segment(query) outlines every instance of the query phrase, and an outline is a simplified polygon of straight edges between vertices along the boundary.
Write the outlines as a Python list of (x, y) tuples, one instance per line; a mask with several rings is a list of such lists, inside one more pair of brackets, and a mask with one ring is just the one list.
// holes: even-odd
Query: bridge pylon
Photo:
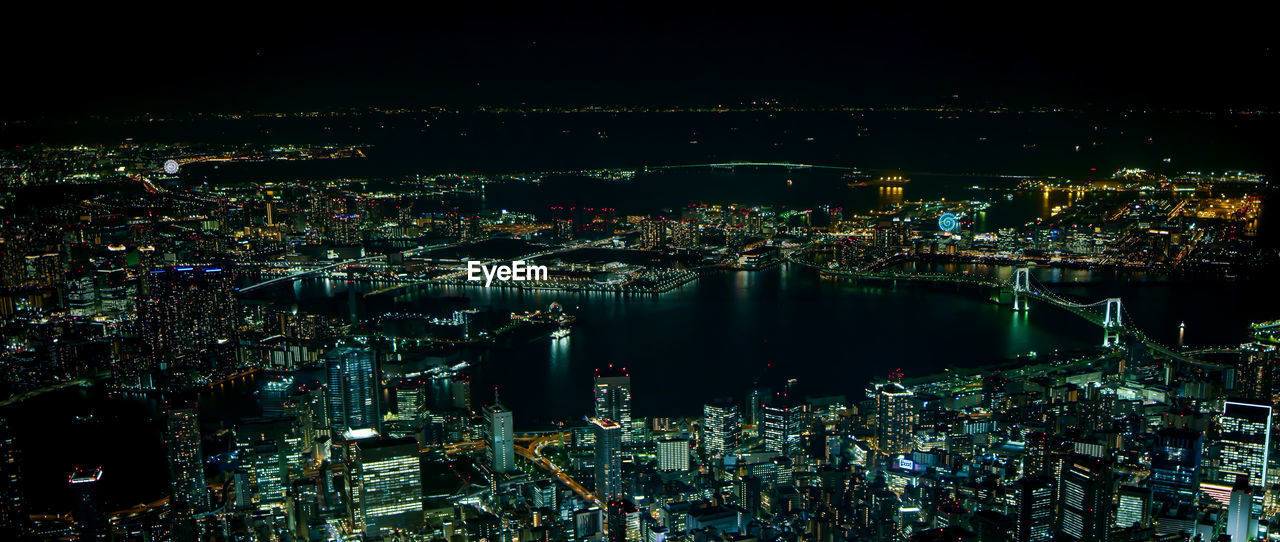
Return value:
[(1102, 345), (1105, 347), (1120, 346), (1120, 336), (1123, 329), (1121, 298), (1107, 298), (1105, 306), (1102, 325), (1104, 333)]
[(1013, 284), (1013, 310), (1018, 311), (1025, 311), (1029, 309), (1028, 299), (1028, 295), (1031, 290), (1030, 273), (1030, 269), (1026, 267), (1020, 267), (1015, 270)]

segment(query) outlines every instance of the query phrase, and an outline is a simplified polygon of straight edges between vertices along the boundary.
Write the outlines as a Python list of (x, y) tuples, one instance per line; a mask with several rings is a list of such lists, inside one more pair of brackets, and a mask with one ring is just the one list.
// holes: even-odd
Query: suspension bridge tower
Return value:
[(1016, 269), (1013, 279), (1013, 311), (1024, 311), (1029, 309), (1028, 300), (1028, 295), (1031, 290), (1031, 280), (1030, 269), (1025, 267), (1021, 267)]
[(1102, 326), (1104, 331), (1103, 346), (1106, 347), (1119, 346), (1121, 333), (1123, 329), (1122, 316), (1122, 307), (1120, 298), (1108, 298), (1104, 309)]

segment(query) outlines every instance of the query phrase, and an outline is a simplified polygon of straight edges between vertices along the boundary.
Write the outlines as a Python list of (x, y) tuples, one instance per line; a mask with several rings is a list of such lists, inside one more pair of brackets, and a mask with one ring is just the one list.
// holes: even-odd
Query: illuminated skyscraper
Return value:
[[(1223, 413), (1219, 417), (1219, 436), (1220, 456), (1219, 481), (1234, 484), (1239, 475), (1247, 475), (1250, 482), (1257, 481), (1256, 487), (1263, 488), (1267, 487), (1267, 471), (1269, 455), (1272, 410), (1271, 406), (1231, 401), (1225, 401)], [(1262, 493), (1254, 491), (1258, 496)]]
[(1150, 489), (1127, 485), (1121, 487), (1117, 492), (1117, 504), (1114, 525), (1120, 528), (1127, 528), (1135, 526), (1146, 527), (1151, 524), (1152, 493)]
[(696, 248), (700, 242), (700, 226), (695, 220), (685, 219), (671, 222), (671, 245), (678, 248)]
[(341, 214), (330, 217), (326, 233), (326, 239), (341, 245), (354, 245), (359, 243), (362, 238), (362, 217), (358, 214)]
[(1023, 468), (1024, 476), (1050, 475), (1055, 467), (1053, 451), (1059, 439), (1056, 435), (1051, 435), (1043, 431), (1029, 431), (1024, 438), (1025, 442), (1023, 461)]
[(326, 439), (330, 435), (331, 429), (328, 419), (327, 405), (325, 403), (325, 389), (315, 383), (299, 387), (286, 401), (285, 406), (286, 414), (295, 418), (300, 434), (300, 450), (305, 451), (311, 451), (316, 458), (324, 457), (326, 450), (321, 450), (320, 439)]
[(50, 287), (63, 284), (66, 278), (66, 266), (63, 262), (61, 253), (56, 252), (42, 252), (25, 255), (25, 275), (28, 285), (36, 287)]
[(704, 447), (708, 455), (716, 456), (731, 452), (738, 444), (741, 426), (737, 403), (725, 397), (704, 406), (703, 426), (704, 438)]
[(1276, 346), (1252, 341), (1241, 346), (1241, 354), (1237, 374), (1236, 393), (1241, 397), (1260, 404), (1271, 405), (1274, 389), (1278, 355)]
[(1064, 459), (1058, 480), (1058, 513), (1057, 528), (1059, 536), (1072, 540), (1107, 540), (1111, 495), (1109, 468), (1100, 460), (1091, 456), (1073, 455)]
[(512, 412), (500, 403), (496, 403), (483, 409), (485, 419), (484, 434), (486, 445), (486, 453), (493, 471), (500, 474), (515, 471), (513, 421)]
[(659, 470), (664, 471), (685, 471), (689, 470), (689, 440), (681, 438), (671, 438), (667, 439), (662, 439), (657, 441), (657, 450)]
[(895, 217), (891, 221), (885, 220), (881, 220), (874, 230), (874, 244), (878, 247), (887, 247), (900, 246), (908, 243), (911, 237), (910, 230), (910, 218), (904, 221)]
[(175, 409), (168, 413), (165, 437), (169, 463), (171, 496), (170, 507), (173, 514), (186, 516), (207, 511), (209, 507), (209, 499), (207, 486), (204, 474), (204, 467), (199, 420), (195, 409)]
[(556, 509), (558, 501), (559, 485), (555, 482), (549, 479), (542, 479), (526, 486), (526, 493), (530, 506), (535, 509), (542, 508)]
[(1014, 484), (1015, 498), (1015, 542), (1047, 542), (1053, 540), (1054, 502), (1053, 479), (1045, 475), (1037, 475), (1019, 480)]
[(423, 501), (420, 456), (417, 441), (411, 437), (399, 438), (386, 438), (375, 436), (353, 439), (350, 445), (351, 455), (348, 459), (348, 467), (352, 473), (353, 492), (357, 493), (358, 522), (369, 537), (383, 536), (390, 529), (403, 529), (412, 530), (421, 528), (423, 517)]
[(622, 453), (621, 448), (622, 428), (615, 420), (596, 418), (591, 420), (591, 428), (595, 438), (594, 474), (595, 490), (596, 497), (607, 502), (614, 497), (622, 496), (624, 492), (622, 476)]
[(107, 536), (102, 515), (98, 484), (102, 476), (102, 466), (78, 466), (73, 470), (68, 479), (74, 502), (73, 516), (78, 542), (90, 542), (106, 540)]
[(383, 415), (383, 425), (384, 433), (390, 436), (408, 436), (422, 428), (422, 416), (426, 393), (421, 382), (405, 380), (393, 386), (391, 391), (394, 399), (394, 415)]
[(662, 218), (647, 218), (641, 224), (641, 234), (640, 247), (652, 250), (661, 250), (665, 249), (667, 244), (666, 231), (666, 220)]
[(377, 429), (379, 420), (378, 387), (376, 361), (373, 349), (361, 347), (341, 347), (330, 350), (326, 355), (328, 419), (335, 432), (340, 432), (350, 429)]
[(622, 427), (622, 442), (627, 443), (632, 441), (631, 426), (631, 379), (626, 369), (617, 367), (610, 364), (607, 368), (595, 370), (594, 384), (594, 417), (611, 420)]
[(237, 450), (242, 466), (246, 469), (247, 483), (243, 489), (251, 493), (240, 501), (249, 505), (254, 505), (261, 510), (276, 508), (282, 509), (286, 504), (285, 490), (288, 486), (287, 452), (278, 441), (258, 438), (254, 435), (246, 435), (246, 440), (238, 444)]
[(910, 452), (912, 444), (912, 436), (915, 430), (916, 418), (913, 393), (896, 383), (890, 383), (880, 388), (877, 393), (877, 435), (881, 451), (887, 453)]
[(762, 408), (764, 427), (763, 431), (766, 449), (789, 456), (799, 452), (803, 405), (791, 400), (788, 396), (778, 395)]
[(236, 443), (242, 466), (247, 469), (248, 481), (252, 491), (251, 504), (255, 503), (260, 510), (283, 509), (288, 503), (285, 493), (294, 478), (301, 476), (305, 465), (303, 430), (294, 419), (261, 419), (243, 421), (236, 427)]

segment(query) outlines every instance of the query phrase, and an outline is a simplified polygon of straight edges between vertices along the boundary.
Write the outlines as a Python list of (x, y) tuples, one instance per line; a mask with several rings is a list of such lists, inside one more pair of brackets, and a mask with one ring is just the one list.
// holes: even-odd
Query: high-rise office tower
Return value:
[(689, 440), (681, 438), (670, 438), (657, 440), (657, 450), (659, 470), (664, 471), (685, 471), (689, 470), (690, 463), (689, 458)]
[(1107, 540), (1109, 522), (1108, 517), (1111, 505), (1110, 470), (1100, 459), (1089, 456), (1071, 455), (1063, 460), (1058, 482), (1058, 513), (1057, 528), (1059, 536), (1072, 540)]
[(621, 459), (622, 427), (616, 422), (609, 419), (596, 418), (591, 420), (591, 427), (595, 440), (594, 470), (595, 496), (599, 499), (607, 502), (615, 497), (621, 496), (625, 493), (622, 478), (622, 463)]
[(286, 414), (295, 418), (300, 433), (299, 437), (302, 451), (311, 451), (314, 459), (319, 460), (327, 455), (327, 450), (322, 449), (321, 443), (326, 442), (331, 430), (328, 420), (328, 408), (325, 402), (325, 388), (316, 384), (303, 386), (296, 390), (286, 401), (285, 406)]
[(1151, 452), (1151, 465), (1150, 486), (1154, 499), (1166, 503), (1192, 505), (1199, 489), (1199, 474), (1203, 445), (1203, 433), (1189, 429), (1166, 427), (1155, 432), (1154, 446)]
[(607, 368), (595, 370), (594, 383), (594, 417), (612, 420), (622, 427), (622, 442), (627, 443), (632, 441), (631, 414), (631, 379), (627, 370), (610, 364)]
[[(137, 301), (137, 322), (141, 339), (143, 360), (146, 368), (156, 368), (162, 365), (188, 367), (201, 363), (208, 353), (217, 351), (213, 346), (226, 343), (234, 338), (238, 305), (234, 295), (234, 282), (232, 274), (216, 267), (173, 267), (150, 271), (143, 282), (145, 290)], [(210, 361), (214, 363), (232, 363), (233, 359), (218, 358)]]
[(914, 403), (914, 394), (897, 383), (890, 383), (880, 388), (877, 393), (877, 435), (881, 451), (887, 453), (910, 452), (912, 444), (912, 437), (915, 430), (916, 418)]
[(1256, 404), (1245, 402), (1225, 401), (1224, 409), (1218, 420), (1220, 432), (1218, 438), (1220, 453), (1219, 482), (1234, 484), (1238, 475), (1247, 475), (1250, 482), (1261, 488), (1267, 487), (1267, 474), (1269, 455), (1272, 407), (1268, 405)]
[(1228, 513), (1227, 531), (1231, 542), (1248, 542), (1253, 540), (1255, 532), (1253, 514), (1253, 495), (1248, 475), (1241, 474), (1237, 476), (1231, 492)]
[(732, 452), (738, 446), (741, 427), (738, 406), (735, 402), (727, 398), (723, 398), (704, 405), (703, 427), (704, 441), (704, 449), (709, 456), (717, 456)]
[(1277, 368), (1276, 364), (1280, 356), (1275, 345), (1256, 342), (1252, 342), (1241, 345), (1241, 354), (1236, 377), (1236, 394), (1245, 399), (1259, 404), (1273, 405), (1273, 395)]
[(1126, 485), (1119, 488), (1117, 492), (1117, 502), (1114, 525), (1120, 528), (1127, 528), (1135, 526), (1142, 527), (1151, 526), (1152, 492), (1149, 488)]
[(294, 477), (300, 477), (305, 467), (303, 432), (294, 419), (275, 419), (243, 420), (236, 428), (236, 446), (245, 475), (244, 485), (247, 495), (236, 495), (243, 506), (255, 505), (260, 510), (283, 510), (288, 504), (286, 493)]
[(1015, 497), (1015, 514), (1014, 541), (1019, 542), (1048, 542), (1054, 539), (1054, 490), (1053, 479), (1046, 475), (1037, 475), (1018, 480), (1014, 485)]
[(798, 453), (800, 449), (801, 422), (803, 405), (792, 400), (788, 396), (778, 395), (763, 407), (764, 440), (766, 449), (789, 456)]
[(1055, 451), (1060, 438), (1056, 436), (1043, 431), (1029, 431), (1025, 437), (1025, 452), (1023, 458), (1023, 477), (1039, 475), (1050, 475), (1056, 465)]
[(486, 443), (486, 453), (491, 467), (495, 473), (501, 474), (509, 472), (515, 469), (513, 423), (512, 412), (500, 403), (496, 402), (492, 405), (488, 406), (483, 409), (485, 421), (484, 439)]
[(352, 474), (353, 501), (357, 501), (357, 521), (369, 537), (383, 536), (390, 529), (412, 530), (421, 528), (423, 520), (423, 503), (420, 452), (417, 441), (411, 437), (399, 438), (385, 438), (363, 431), (349, 442), (348, 468)]
[(73, 516), (78, 541), (92, 542), (106, 540), (107, 536), (101, 509), (98, 485), (103, 473), (101, 466), (79, 466), (74, 468), (68, 479), (74, 501)]
[(394, 391), (396, 410), (395, 416), (396, 420), (407, 424), (411, 426), (417, 422), (424, 402), (425, 394), (420, 384), (403, 382), (395, 387)]
[(247, 495), (237, 495), (244, 506), (255, 506), (262, 511), (274, 508), (281, 509), (287, 504), (285, 491), (288, 486), (288, 471), (286, 462), (289, 455), (279, 441), (246, 435), (247, 438), (238, 444), (237, 449), (241, 464), (245, 469), (245, 483), (242, 489)]
[(0, 417), (0, 538), (16, 540), (25, 529), (28, 519), (25, 514), (21, 455), (8, 418)]
[(204, 463), (198, 414), (195, 409), (175, 409), (168, 412), (165, 438), (169, 465), (171, 494), (170, 509), (175, 516), (187, 516), (207, 511), (209, 507), (209, 497), (204, 472)]
[(371, 348), (345, 346), (332, 349), (326, 355), (328, 417), (332, 428), (338, 433), (351, 429), (377, 429), (379, 420), (378, 381), (375, 354)]

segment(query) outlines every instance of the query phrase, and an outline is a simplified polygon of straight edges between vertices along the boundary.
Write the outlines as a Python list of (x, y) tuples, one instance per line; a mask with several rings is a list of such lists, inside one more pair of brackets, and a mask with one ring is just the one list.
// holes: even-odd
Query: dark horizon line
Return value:
[(770, 104), (755, 104), (742, 101), (713, 103), (706, 102), (674, 103), (628, 101), (574, 103), (570, 102), (493, 102), (479, 103), (447, 102), (419, 105), (365, 104), (332, 105), (321, 107), (255, 107), (219, 110), (215, 108), (181, 110), (164, 108), (152, 110), (74, 113), (33, 112), (27, 115), (0, 115), (0, 123), (24, 123), (46, 121), (73, 122), (79, 120), (165, 120), (206, 117), (373, 113), (396, 114), (419, 113), (527, 113), (550, 114), (561, 113), (634, 112), (707, 113), (719, 110), (734, 112), (772, 111), (791, 112), (916, 110), (930, 109), (975, 112), (979, 113), (1000, 110), (1015, 112), (1055, 112), (1050, 110), (1091, 113), (1098, 112), (1129, 112), (1145, 110), (1162, 113), (1264, 114), (1269, 115), (1280, 113), (1280, 105), (1243, 102), (1212, 104), (1181, 103), (1167, 104), (1132, 102), (1109, 103), (1100, 101), (1023, 103), (987, 102), (950, 103), (943, 101), (914, 101), (867, 103), (810, 101), (787, 101), (772, 98), (759, 101), (775, 102)]

